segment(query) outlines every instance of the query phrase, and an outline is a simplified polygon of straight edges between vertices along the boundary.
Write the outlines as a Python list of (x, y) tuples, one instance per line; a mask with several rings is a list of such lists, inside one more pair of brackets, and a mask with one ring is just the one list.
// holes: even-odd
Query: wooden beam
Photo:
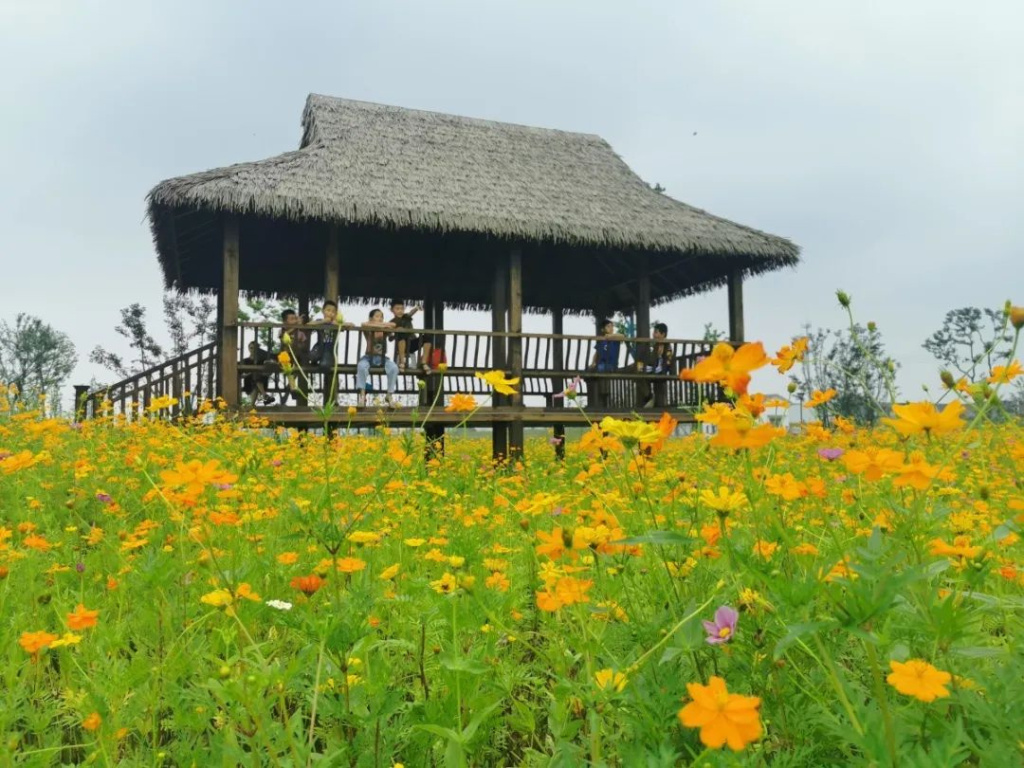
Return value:
[[(496, 260), (492, 286), (493, 290), (492, 307), (492, 331), (498, 333), (506, 333), (508, 293), (508, 261), (503, 252)], [(494, 461), (505, 461), (508, 457), (508, 424), (495, 421), (492, 425), (492, 453)], [(492, 367), (497, 370), (505, 370), (507, 366), (506, 341), (504, 337), (492, 337)], [(494, 393), (492, 397), (492, 409), (504, 406), (504, 397)]]
[(329, 229), (325, 265), (325, 298), (339, 303), (340, 279), (340, 264), (338, 234), (338, 227), (331, 225)]
[(745, 342), (742, 279), (742, 271), (736, 270), (729, 274), (728, 279), (729, 338), (731, 342)]
[[(522, 250), (514, 247), (509, 253), (509, 276), (508, 283), (509, 295), (508, 314), (509, 322), (508, 329), (511, 334), (518, 334), (509, 340), (509, 366), (511, 377), (521, 379), (523, 367), (522, 352), (522, 324), (523, 306), (522, 297), (523, 293), (522, 280)], [(521, 419), (511, 422), (509, 433), (509, 459), (521, 459), (524, 447), (524, 428)], [(523, 397), (521, 391), (511, 397), (511, 403), (514, 407), (523, 408)]]
[(230, 215), (225, 218), (222, 261), (223, 273), (219, 302), (221, 309), (220, 325), (219, 384), (220, 394), (229, 408), (237, 408), (239, 401), (238, 354), (239, 266), (239, 221), (237, 216)]

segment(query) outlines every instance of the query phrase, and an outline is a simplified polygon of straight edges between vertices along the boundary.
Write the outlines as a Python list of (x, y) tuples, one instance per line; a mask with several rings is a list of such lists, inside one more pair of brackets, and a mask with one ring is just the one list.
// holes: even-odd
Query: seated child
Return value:
[(624, 337), (620, 334), (615, 333), (614, 323), (608, 319), (602, 319), (598, 326), (599, 335), (596, 343), (593, 357), (588, 369), (601, 373), (614, 372), (618, 367), (619, 354), (621, 342)]
[[(390, 334), (389, 339), (395, 340), (395, 357), (399, 371), (404, 371), (407, 366), (408, 356), (420, 351), (421, 364), (425, 372), (430, 373), (429, 358), (432, 345), (426, 336), (421, 337), (414, 334), (404, 333), (400, 334)], [(406, 313), (404, 302), (400, 299), (394, 299), (391, 304), (391, 308), (393, 315), (391, 322), (395, 328), (409, 329), (413, 328), (412, 316), (422, 308), (416, 305)]]
[[(301, 318), (294, 310), (284, 309), (281, 315), (285, 327), (281, 329), (279, 336), (281, 343), (281, 351), (288, 354), (297, 384), (296, 389), (292, 389), (290, 378), (286, 378), (286, 389), (281, 398), (280, 405), (287, 405), (289, 398), (294, 397), (297, 404), (305, 404), (305, 378), (300, 368), (307, 363), (310, 349), (310, 341), (309, 332), (297, 327), (308, 322), (308, 318)], [(289, 335), (290, 341), (289, 345), (284, 343), (285, 334)]]
[(366, 350), (357, 363), (356, 383), (357, 389), (357, 403), (360, 408), (366, 405), (366, 387), (371, 366), (383, 366), (387, 377), (387, 387), (386, 402), (389, 407), (394, 407), (392, 396), (397, 389), (398, 367), (391, 359), (386, 356), (387, 330), (395, 327), (393, 323), (385, 323), (382, 309), (372, 309), (368, 321), (361, 326), (366, 344)]
[[(254, 402), (266, 405), (274, 403), (274, 398), (267, 393), (266, 388), (269, 382), (269, 377), (266, 373), (254, 372), (248, 372), (243, 375), (242, 386), (244, 394), (252, 397)], [(264, 366), (270, 359), (269, 353), (260, 347), (257, 341), (253, 341), (248, 344), (249, 355), (241, 361), (243, 365), (258, 366)]]

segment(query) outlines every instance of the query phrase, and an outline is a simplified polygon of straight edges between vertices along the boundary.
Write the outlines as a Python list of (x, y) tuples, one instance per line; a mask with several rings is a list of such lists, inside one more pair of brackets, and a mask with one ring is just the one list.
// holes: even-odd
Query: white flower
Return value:
[(266, 601), (266, 605), (277, 610), (287, 611), (292, 609), (293, 605), (292, 603), (280, 600), (271, 599)]

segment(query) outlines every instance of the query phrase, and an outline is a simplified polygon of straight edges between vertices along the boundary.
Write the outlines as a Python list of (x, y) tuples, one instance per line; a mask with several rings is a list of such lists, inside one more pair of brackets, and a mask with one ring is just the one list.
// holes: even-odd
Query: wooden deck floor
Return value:
[[(330, 416), (329, 423), (338, 426), (367, 426), (384, 422), (394, 426), (421, 426), (427, 423), (438, 426), (455, 426), (464, 423), (470, 426), (487, 426), (493, 423), (507, 423), (519, 420), (526, 426), (584, 425), (598, 422), (607, 416), (623, 419), (639, 419), (655, 423), (661, 418), (663, 411), (658, 409), (647, 409), (635, 412), (606, 410), (592, 411), (587, 409), (532, 407), (516, 408), (505, 406), (481, 408), (468, 418), (466, 413), (447, 412), (439, 408), (429, 414), (429, 422), (425, 422), (428, 409), (405, 407), (387, 409), (367, 406), (350, 415), (345, 407), (340, 407)], [(312, 426), (324, 424), (322, 417), (310, 408), (301, 406), (272, 406), (257, 408), (245, 413), (266, 418), (270, 423), (285, 426)], [(669, 410), (670, 415), (681, 423), (693, 423), (695, 414), (685, 411)]]

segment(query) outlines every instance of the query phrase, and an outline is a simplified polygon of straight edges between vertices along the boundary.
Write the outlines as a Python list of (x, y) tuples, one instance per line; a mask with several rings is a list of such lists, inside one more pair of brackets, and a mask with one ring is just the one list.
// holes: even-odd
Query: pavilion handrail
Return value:
[[(516, 333), (466, 329), (457, 330), (449, 329), (389, 328), (385, 330), (389, 333), (410, 335), (415, 334), (458, 336), (468, 335), (497, 338), (533, 338), (540, 339), (594, 341), (603, 338), (594, 334), (560, 334), (533, 332)], [(717, 343), (727, 343), (735, 346), (742, 343), (723, 339), (719, 340), (672, 338), (657, 339), (653, 337), (616, 336), (611, 340), (634, 343), (701, 344), (713, 345)], [(307, 324), (287, 326), (279, 322), (257, 322), (248, 321), (239, 323), (234, 327), (260, 329), (287, 328), (291, 330), (320, 331), (324, 330), (324, 324)], [(381, 330), (377, 327), (354, 324), (350, 326), (335, 325), (339, 332), (360, 332), (372, 330)]]

